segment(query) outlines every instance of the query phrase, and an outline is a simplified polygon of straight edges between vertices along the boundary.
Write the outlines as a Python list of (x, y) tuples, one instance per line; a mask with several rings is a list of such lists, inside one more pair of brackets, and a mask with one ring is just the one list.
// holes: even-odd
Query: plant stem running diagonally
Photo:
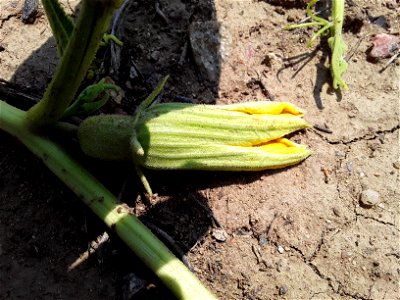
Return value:
[(331, 35), (328, 39), (328, 44), (331, 51), (331, 65), (330, 67), (333, 80), (333, 87), (336, 89), (340, 88), (346, 91), (348, 88), (342, 77), (343, 73), (347, 70), (348, 65), (344, 58), (344, 54), (347, 49), (347, 47), (342, 37), (342, 31), (344, 16), (344, 0), (332, 0), (332, 20), (330, 21), (317, 16), (311, 12), (311, 7), (316, 4), (319, 0), (311, 0), (307, 6), (307, 15), (314, 21), (307, 23), (287, 26), (286, 29), (294, 29), (312, 26), (318, 26), (323, 27), (318, 30), (310, 40), (306, 47), (310, 47), (317, 38), (322, 35)]

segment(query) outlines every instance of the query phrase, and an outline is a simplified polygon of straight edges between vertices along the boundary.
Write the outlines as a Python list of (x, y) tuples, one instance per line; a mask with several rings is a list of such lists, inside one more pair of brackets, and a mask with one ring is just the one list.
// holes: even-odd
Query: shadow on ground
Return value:
[[(90, 250), (90, 244), (108, 229), (91, 212), (25, 149), (12, 138), (2, 133), (0, 192), (1, 198), (0, 245), (1, 257), (0, 261), (1, 287), (0, 298), (30, 298), (53, 299), (57, 298), (94, 299), (166, 299), (173, 298), (169, 293), (118, 238), (109, 232), (111, 237), (71, 272), (66, 270), (79, 256)], [(164, 91), (162, 101), (205, 103), (215, 103), (220, 68), (218, 51), (210, 53), (210, 46), (218, 50), (219, 44), (219, 27), (215, 19), (214, 4), (210, 1), (199, 4), (195, 1), (138, 1), (129, 1), (116, 29), (125, 44), (118, 57), (118, 69), (108, 61), (99, 65), (98, 77), (110, 73), (113, 78), (127, 93), (121, 104), (113, 103), (104, 108), (105, 112), (123, 111), (128, 114), (134, 111), (135, 106), (149, 94), (161, 78), (168, 74), (171, 78)], [(214, 221), (206, 199), (194, 188), (187, 188), (189, 182), (196, 176), (188, 173), (180, 178), (184, 190), (168, 192), (153, 203), (146, 202), (139, 181), (131, 174), (131, 167), (124, 164), (112, 165), (81, 157), (82, 162), (99, 177), (115, 194), (120, 195), (123, 201), (136, 208), (141, 220), (183, 260), (187, 252), (208, 233)], [(57, 57), (54, 39), (49, 39), (20, 66), (7, 86), (2, 85), (0, 94), (3, 99), (23, 109), (29, 108), (41, 97), (55, 70)], [(171, 174), (151, 172), (150, 177), (156, 188), (166, 191)], [(108, 59), (111, 52), (109, 48), (100, 53)], [(69, 145), (72, 153), (78, 147)], [(135, 283), (139, 285), (138, 291), (133, 287)]]

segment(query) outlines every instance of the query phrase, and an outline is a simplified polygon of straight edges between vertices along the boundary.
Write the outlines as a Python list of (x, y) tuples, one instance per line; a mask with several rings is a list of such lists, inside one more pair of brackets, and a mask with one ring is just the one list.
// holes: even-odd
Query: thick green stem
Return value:
[(331, 50), (331, 65), (330, 67), (333, 80), (333, 85), (334, 89), (338, 89), (339, 87), (344, 90), (349, 89), (342, 78), (343, 73), (347, 70), (348, 65), (343, 56), (347, 49), (347, 47), (342, 37), (342, 30), (344, 19), (344, 0), (332, 0), (332, 23), (326, 20), (317, 16), (311, 12), (311, 6), (318, 2), (320, 0), (311, 0), (307, 6), (307, 15), (315, 22), (311, 22), (304, 24), (292, 25), (285, 28), (289, 29), (293, 29), (317, 25), (322, 27), (311, 39), (306, 47), (310, 47), (317, 37), (323, 34), (329, 30), (331, 35), (328, 39), (328, 43)]
[(185, 266), (182, 262), (175, 257), (162, 242), (157, 239), (148, 228), (141, 223), (131, 212), (127, 206), (118, 202), (114, 196), (63, 149), (56, 144), (40, 134), (32, 133), (26, 125), (25, 120), (27, 113), (11, 106), (4, 102), (0, 101), (0, 128), (15, 136), (43, 161), (51, 171), (55, 174), (95, 213), (112, 229), (117, 233), (120, 237), (164, 283), (180, 299), (216, 299)]
[(81, 12), (77, 23), (56, 71), (56, 73), (46, 91), (42, 100), (28, 111), (27, 117), (28, 125), (32, 128), (42, 127), (57, 122), (74, 98), (79, 87), (94, 57), (104, 33), (108, 27), (115, 8), (120, 4), (121, 0), (83, 0), (82, 5)]
[(332, 5), (332, 9), (333, 35), (328, 41), (330, 47), (332, 52), (331, 63), (331, 71), (333, 79), (333, 86), (336, 90), (339, 87), (346, 91), (348, 88), (342, 77), (348, 66), (347, 62), (343, 58), (345, 51), (346, 53), (347, 47), (342, 36), (342, 30), (344, 19), (344, 0), (333, 0)]

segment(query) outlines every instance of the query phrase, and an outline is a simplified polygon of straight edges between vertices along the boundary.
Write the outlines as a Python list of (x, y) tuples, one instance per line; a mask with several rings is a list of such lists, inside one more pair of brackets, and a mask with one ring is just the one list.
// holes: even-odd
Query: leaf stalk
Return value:
[(108, 27), (114, 11), (121, 0), (83, 0), (82, 5), (81, 12), (72, 33), (52, 81), (48, 87), (41, 101), (28, 111), (26, 120), (29, 127), (35, 129), (53, 124), (59, 120), (69, 105), (73, 100), (94, 58), (104, 33)]

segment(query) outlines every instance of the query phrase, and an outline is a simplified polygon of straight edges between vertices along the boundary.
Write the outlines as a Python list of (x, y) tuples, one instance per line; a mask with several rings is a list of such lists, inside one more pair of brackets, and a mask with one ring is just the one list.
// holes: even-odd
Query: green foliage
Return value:
[[(29, 110), (27, 114), (27, 122), (31, 128), (37, 130), (43, 127), (53, 124), (59, 120), (76, 97), (76, 94), (94, 59), (104, 34), (108, 29), (112, 16), (117, 4), (121, 0), (83, 0), (79, 17), (70, 36), (65, 48), (61, 48), (62, 54), (61, 60), (57, 68), (56, 72), (41, 101)], [(50, 16), (58, 25), (54, 28), (61, 31), (61, 34), (56, 33), (56, 37), (59, 36), (63, 41), (69, 37), (67, 33), (70, 29), (70, 24), (63, 21), (67, 20), (63, 16), (64, 12), (60, 12), (60, 6), (54, 5), (54, 0), (49, 2)]]
[(75, 115), (88, 115), (93, 113), (107, 103), (110, 96), (108, 92), (110, 90), (118, 91), (118, 87), (113, 84), (106, 83), (104, 78), (97, 83), (90, 85), (83, 90), (77, 98), (77, 99), (64, 113), (62, 118), (66, 118)]
[(330, 67), (333, 80), (333, 87), (336, 89), (340, 88), (344, 90), (348, 89), (347, 84), (343, 81), (342, 76), (347, 69), (348, 64), (343, 57), (347, 49), (347, 47), (342, 37), (342, 31), (344, 15), (344, 0), (332, 0), (332, 20), (331, 22), (317, 16), (311, 12), (311, 7), (320, 0), (311, 0), (307, 6), (307, 15), (314, 21), (307, 23), (287, 26), (286, 29), (294, 29), (312, 26), (318, 26), (322, 27), (310, 40), (306, 47), (311, 46), (318, 36), (325, 35), (331, 35), (328, 39), (328, 44), (332, 53), (331, 58), (331, 65)]
[(74, 28), (74, 24), (72, 20), (65, 12), (58, 1), (59, 0), (42, 0), (43, 5), (54, 36), (56, 41), (58, 51), (60, 56), (62, 56), (66, 48)]

